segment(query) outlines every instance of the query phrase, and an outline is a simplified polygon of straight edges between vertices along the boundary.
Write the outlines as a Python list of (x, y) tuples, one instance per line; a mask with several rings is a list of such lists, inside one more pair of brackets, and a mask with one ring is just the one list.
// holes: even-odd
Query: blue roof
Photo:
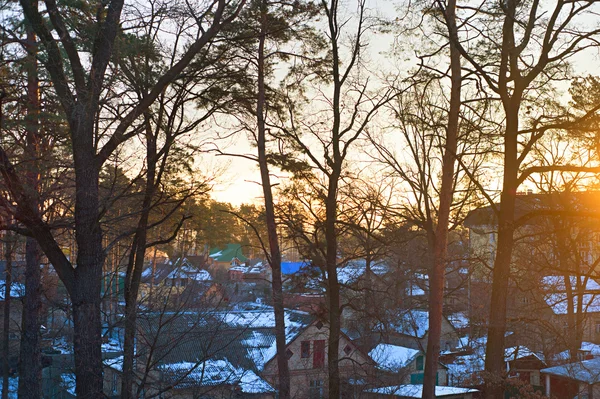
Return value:
[(282, 274), (286, 275), (298, 273), (303, 267), (307, 267), (310, 264), (304, 261), (299, 261), (301, 262), (282, 262), (281, 265)]

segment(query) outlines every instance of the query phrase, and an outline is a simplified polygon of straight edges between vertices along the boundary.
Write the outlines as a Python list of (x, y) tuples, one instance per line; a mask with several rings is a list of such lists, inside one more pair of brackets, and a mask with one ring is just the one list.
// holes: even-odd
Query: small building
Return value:
[(209, 254), (208, 264), (211, 268), (225, 270), (229, 270), (231, 267), (240, 265), (247, 261), (247, 257), (243, 253), (241, 244), (227, 244), (225, 248), (222, 249), (218, 248), (213, 248)]
[(596, 358), (543, 369), (542, 368), (541, 373), (544, 378), (545, 393), (547, 397), (567, 398), (569, 399), (577, 397), (589, 399), (600, 398), (600, 358)]
[[(290, 370), (291, 397), (304, 398), (326, 398), (328, 374), (328, 349), (329, 327), (322, 321), (317, 319), (306, 328), (299, 331), (288, 343), (286, 353)], [(339, 340), (339, 362), (340, 376), (343, 384), (342, 389), (345, 394), (353, 396), (363, 389), (362, 385), (350, 383), (354, 381), (366, 381), (372, 379), (374, 362), (353, 343), (351, 339), (342, 333)], [(272, 357), (266, 360), (262, 376), (272, 384), (276, 386), (278, 373), (277, 362), (277, 356), (274, 352)]]

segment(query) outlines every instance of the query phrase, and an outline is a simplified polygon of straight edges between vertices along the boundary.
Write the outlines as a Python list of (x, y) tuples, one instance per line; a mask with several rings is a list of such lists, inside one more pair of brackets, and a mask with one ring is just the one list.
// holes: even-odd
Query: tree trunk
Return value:
[[(133, 390), (134, 374), (135, 342), (137, 311), (137, 301), (144, 263), (147, 241), (148, 222), (155, 190), (155, 181), (157, 162), (157, 154), (156, 141), (150, 123), (150, 115), (145, 113), (147, 152), (147, 178), (142, 210), (134, 238), (125, 280), (125, 299), (126, 303), (125, 316), (125, 327), (124, 354), (121, 399), (134, 399)], [(138, 393), (144, 387), (139, 386)]]
[[(74, 325), (74, 349), (76, 384), (76, 393), (78, 397), (89, 399), (104, 398), (102, 390), (103, 374), (101, 347), (101, 291), (104, 254), (102, 244), (102, 234), (99, 219), (99, 174), (95, 161), (92, 142), (93, 135), (84, 133), (88, 130), (92, 131), (93, 117), (88, 119), (88, 123), (76, 130), (73, 138), (77, 193), (76, 191), (75, 215), (77, 252), (77, 266), (74, 270), (74, 283), (70, 293), (73, 307)], [(85, 121), (85, 116), (78, 119)]]
[(25, 295), (22, 313), (22, 331), (20, 347), (18, 398), (26, 398), (37, 399), (41, 397), (42, 389), (41, 383), (42, 377), (40, 342), (41, 277), (40, 265), (41, 257), (40, 247), (35, 239), (28, 237), (26, 241), (26, 254)]
[(442, 168), (442, 178), (440, 192), (440, 200), (434, 244), (433, 266), (429, 274), (429, 325), (424, 374), (423, 391), (422, 397), (426, 399), (435, 398), (435, 390), (440, 348), (442, 317), (443, 319), (443, 307), (447, 251), (449, 218), (453, 196), (453, 186), (458, 133), (461, 101), (461, 87), (462, 81), (457, 29), (455, 17), (456, 0), (450, 0), (445, 11), (445, 17), (450, 39), (451, 85), (451, 95)]
[(12, 233), (7, 232), (5, 236), (5, 241), (4, 245), (5, 249), (4, 253), (6, 262), (5, 269), (4, 306), (2, 343), (3, 349), (3, 363), (2, 361), (3, 373), (2, 399), (8, 399), (8, 395), (10, 366), (10, 318), (11, 298), (12, 276), (12, 251), (13, 253)]
[[(36, 240), (27, 236), (26, 243), (25, 295), (22, 313), (22, 331), (20, 347), (19, 379), (18, 390), (19, 398), (25, 399), (29, 398), (34, 399), (40, 398), (42, 393), (41, 379), (42, 375), (41, 364), (40, 339), (41, 281), (40, 263), (41, 259), (41, 250)], [(41, 154), (39, 131), (39, 86), (36, 53), (36, 37), (30, 25), (27, 23), (27, 40), (28, 54), (26, 63), (27, 77), (27, 106), (26, 129), (26, 147), (25, 151), (27, 167), (27, 181), (30, 189), (35, 192), (39, 191), (39, 158)], [(33, 195), (37, 202), (31, 205), (40, 211), (39, 195)], [(37, 8), (37, 2), (33, 2), (33, 7)]]
[(327, 357), (329, 384), (328, 388), (329, 398), (340, 398), (339, 352), (339, 341), (341, 330), (340, 293), (340, 288), (337, 273), (337, 231), (336, 227), (337, 211), (337, 190), (339, 178), (341, 171), (341, 161), (338, 169), (334, 169), (330, 175), (326, 208), (325, 234), (326, 244), (327, 295), (329, 318), (329, 332)]
[(276, 346), (277, 352), (278, 384), (279, 398), (284, 399), (290, 399), (290, 378), (288, 362), (286, 351), (285, 308), (284, 310), (281, 264), (282, 258), (279, 244), (272, 189), (266, 151), (265, 108), (266, 104), (265, 81), (265, 42), (266, 38), (268, 5), (266, 0), (260, 2), (261, 12), (261, 28), (258, 51), (258, 94), (256, 111), (258, 134), (257, 141), (259, 165), (265, 205), (265, 209), (269, 246), (269, 262), (272, 272), (272, 289), (275, 323)]
[(511, 101), (505, 109), (506, 113), (505, 149), (503, 187), (498, 218), (498, 236), (496, 257), (494, 261), (490, 311), (486, 352), (485, 369), (489, 378), (493, 379), (488, 389), (486, 398), (493, 399), (503, 399), (503, 392), (504, 356), (508, 289), (512, 257), (516, 193), (517, 189), (518, 161), (517, 139), (518, 131), (518, 117), (519, 107)]

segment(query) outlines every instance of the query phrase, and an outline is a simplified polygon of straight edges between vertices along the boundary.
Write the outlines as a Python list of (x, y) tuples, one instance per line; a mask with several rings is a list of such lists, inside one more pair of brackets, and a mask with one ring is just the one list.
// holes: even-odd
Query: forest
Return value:
[(498, 0), (477, 2), (449, 0), (169, 0), (0, 0), (0, 273), (2, 398), (385, 398), (589, 398), (600, 395), (600, 195), (600, 75), (600, 2), (595, 0)]

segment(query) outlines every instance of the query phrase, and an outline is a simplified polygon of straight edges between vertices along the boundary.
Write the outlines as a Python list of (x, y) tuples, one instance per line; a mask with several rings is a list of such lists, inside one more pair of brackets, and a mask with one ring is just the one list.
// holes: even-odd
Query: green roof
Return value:
[(247, 259), (242, 252), (242, 246), (239, 244), (227, 244), (225, 249), (213, 248), (210, 252), (209, 257), (213, 258), (215, 261), (222, 262), (231, 262), (235, 258), (239, 259), (241, 262), (245, 262)]

